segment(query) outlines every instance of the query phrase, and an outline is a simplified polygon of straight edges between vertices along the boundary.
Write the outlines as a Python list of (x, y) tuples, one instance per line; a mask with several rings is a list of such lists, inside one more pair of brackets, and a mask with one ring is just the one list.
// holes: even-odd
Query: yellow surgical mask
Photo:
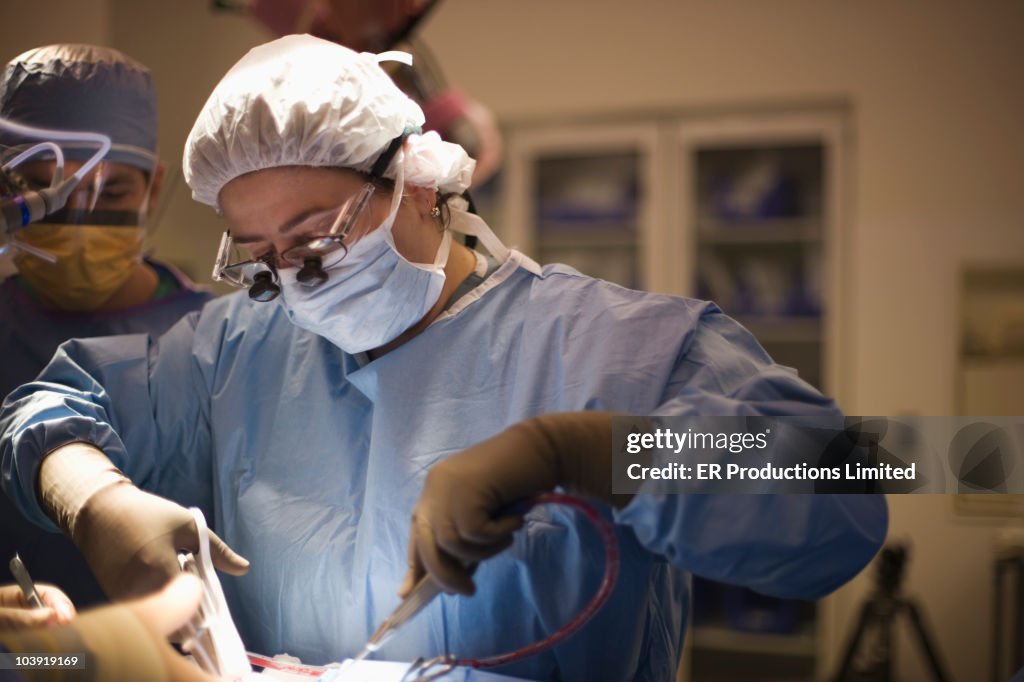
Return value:
[(133, 225), (37, 223), (18, 231), (14, 239), (56, 256), (54, 264), (22, 250), (17, 250), (14, 260), (20, 274), (32, 289), (50, 303), (64, 310), (84, 311), (98, 309), (127, 281), (141, 261), (144, 230), (136, 221)]

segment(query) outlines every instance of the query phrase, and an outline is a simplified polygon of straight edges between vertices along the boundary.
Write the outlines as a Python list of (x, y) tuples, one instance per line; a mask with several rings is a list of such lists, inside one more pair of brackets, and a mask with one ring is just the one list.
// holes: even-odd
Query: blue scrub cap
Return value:
[[(112, 147), (104, 159), (131, 165), (150, 173), (157, 163), (157, 109), (156, 94), (150, 71), (145, 66), (112, 48), (81, 44), (56, 44), (30, 50), (11, 60), (6, 66), (0, 86), (0, 116), (28, 125), (65, 130), (101, 132), (111, 137)], [(95, 146), (76, 148), (61, 144), (67, 159), (86, 159), (95, 152)], [(3, 132), (0, 136), (0, 144), (15, 146), (27, 142)]]

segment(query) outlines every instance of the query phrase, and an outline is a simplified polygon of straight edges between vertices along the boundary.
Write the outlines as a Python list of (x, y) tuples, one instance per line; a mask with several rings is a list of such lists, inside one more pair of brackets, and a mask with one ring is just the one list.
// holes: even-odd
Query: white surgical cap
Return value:
[[(420, 128), (425, 118), (419, 106), (396, 86), (381, 66), (377, 55), (356, 52), (335, 43), (304, 35), (290, 35), (252, 49), (220, 81), (203, 107), (186, 142), (183, 162), (185, 178), (198, 202), (217, 207), (220, 190), (235, 177), (262, 169), (286, 166), (341, 167), (368, 173), (393, 139)], [(395, 178), (398, 163), (404, 164), (406, 183), (436, 188), (443, 192), (462, 192), (468, 187), (475, 163), (459, 145), (442, 141), (435, 133), (409, 135), (404, 149), (382, 175)]]

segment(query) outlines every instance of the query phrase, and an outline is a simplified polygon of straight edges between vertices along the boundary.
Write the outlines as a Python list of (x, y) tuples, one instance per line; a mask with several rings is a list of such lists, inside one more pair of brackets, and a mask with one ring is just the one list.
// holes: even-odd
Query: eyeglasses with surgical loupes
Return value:
[(368, 207), (375, 188), (372, 183), (366, 182), (357, 194), (347, 200), (339, 207), (313, 213), (288, 231), (303, 235), (303, 241), (279, 253), (273, 248), (259, 256), (247, 257), (228, 230), (223, 234), (212, 274), (213, 279), (240, 288), (247, 288), (251, 299), (261, 302), (273, 301), (281, 292), (279, 269), (287, 267), (299, 267), (296, 279), (305, 286), (316, 287), (326, 281), (328, 276), (323, 266), (324, 260), (330, 257), (330, 266), (336, 265), (347, 255), (350, 245), (370, 231)]

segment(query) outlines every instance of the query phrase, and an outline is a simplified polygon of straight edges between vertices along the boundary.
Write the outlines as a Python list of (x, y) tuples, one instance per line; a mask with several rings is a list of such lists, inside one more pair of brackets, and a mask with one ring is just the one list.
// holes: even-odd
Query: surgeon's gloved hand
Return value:
[(512, 543), (514, 531), (521, 527), (524, 518), (519, 514), (508, 514), (508, 506), (559, 486), (569, 492), (621, 507), (628, 503), (630, 496), (612, 494), (611, 444), (613, 414), (604, 412), (574, 412), (549, 414), (523, 421), (495, 436), (434, 465), (428, 473), (423, 492), (413, 512), (408, 561), (409, 567), (399, 595), (406, 596), (426, 572), (447, 592), (474, 594), (475, 588), (471, 577), (473, 565), (502, 551)]
[(0, 631), (33, 627), (41, 627), (66, 623), (76, 615), (75, 607), (68, 596), (56, 586), (37, 582), (36, 587), (44, 606), (40, 608), (31, 608), (18, 584), (0, 585)]
[[(91, 496), (80, 510), (71, 536), (103, 588), (113, 600), (142, 595), (158, 590), (181, 572), (177, 556), (180, 549), (199, 554), (199, 540), (194, 518), (187, 509), (164, 498), (145, 492), (125, 481), (102, 489)], [(231, 549), (211, 531), (209, 535), (211, 557), (215, 568), (233, 575), (241, 575), (247, 572), (249, 563)]]
[[(177, 555), (179, 550), (198, 552), (198, 533), (191, 513), (176, 503), (138, 489), (117, 469), (101, 450), (88, 443), (74, 442), (57, 448), (43, 459), (37, 481), (37, 494), (41, 508), (72, 540), (82, 553), (101, 586), (112, 599), (120, 599), (152, 592), (180, 573)], [(248, 563), (211, 532), (210, 537), (211, 558), (216, 568), (233, 575), (243, 575), (248, 569)]]
[(141, 680), (167, 682), (216, 682), (214, 678), (177, 653), (167, 641), (170, 634), (180, 629), (195, 613), (199, 606), (202, 590), (202, 583), (194, 576), (180, 574), (175, 580), (156, 593), (135, 601), (88, 610), (70, 622), (56, 627), (0, 631), (0, 645), (14, 653), (41, 653), (71, 656), (87, 656), (84, 667), (62, 676), (53, 670), (24, 670), (21, 674), (27, 682), (59, 679), (113, 682), (134, 682)]

